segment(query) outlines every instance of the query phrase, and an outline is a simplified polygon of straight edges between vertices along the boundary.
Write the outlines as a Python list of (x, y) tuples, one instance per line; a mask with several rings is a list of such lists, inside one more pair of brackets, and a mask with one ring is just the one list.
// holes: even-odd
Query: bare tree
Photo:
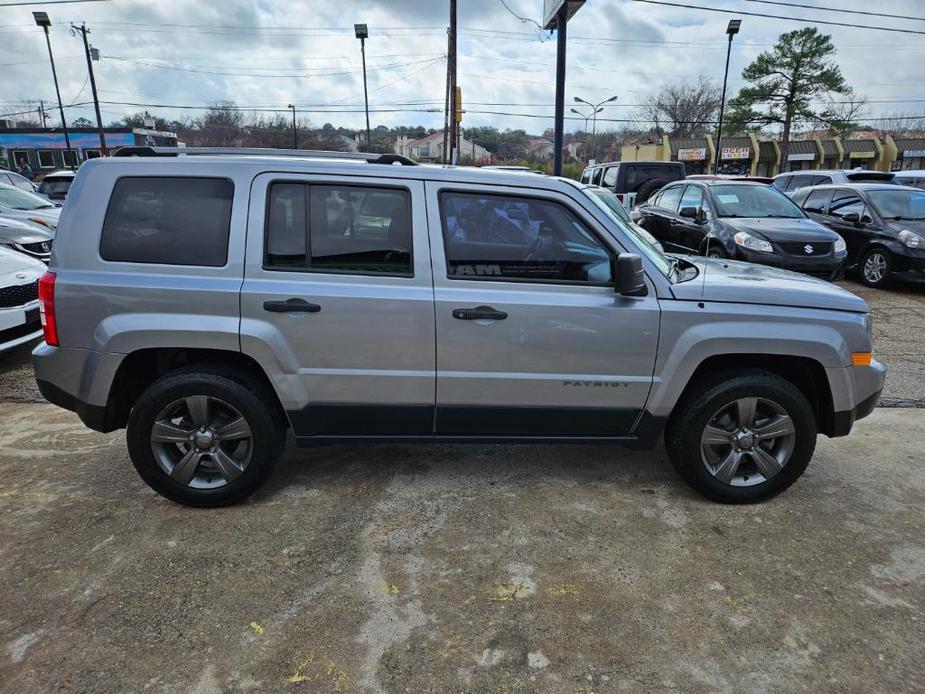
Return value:
[(869, 127), (873, 130), (882, 138), (887, 135), (900, 136), (921, 136), (925, 131), (925, 117), (907, 112), (897, 112), (885, 114), (869, 123)]
[(689, 137), (700, 134), (711, 129), (717, 117), (721, 100), (721, 88), (714, 82), (702, 76), (695, 82), (684, 81), (663, 86), (659, 91), (645, 99), (637, 118), (650, 124), (660, 131), (664, 130), (673, 137)]
[(208, 146), (219, 146), (228, 147), (237, 145), (245, 131), (244, 115), (236, 106), (235, 102), (223, 101), (210, 104), (209, 109), (197, 122), (196, 144)]

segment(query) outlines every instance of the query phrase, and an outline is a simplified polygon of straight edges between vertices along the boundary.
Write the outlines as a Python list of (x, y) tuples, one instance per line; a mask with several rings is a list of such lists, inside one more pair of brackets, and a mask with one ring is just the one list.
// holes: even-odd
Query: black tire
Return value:
[[(163, 376), (145, 390), (134, 405), (129, 417), (126, 436), (129, 453), (134, 466), (144, 481), (159, 494), (177, 503), (197, 507), (217, 507), (240, 502), (258, 490), (269, 477), (284, 448), (286, 432), (285, 417), (275, 397), (264, 384), (231, 370), (219, 372), (191, 366)], [(245, 419), (250, 431), (248, 461), (236, 478), (217, 488), (194, 488), (171, 478), (155, 457), (152, 430), (159, 414), (172, 403), (193, 396), (203, 396), (216, 399), (232, 407)]]
[[(694, 383), (675, 407), (665, 432), (665, 442), (670, 461), (681, 476), (695, 491), (716, 502), (735, 504), (759, 502), (771, 498), (785, 490), (803, 474), (814, 452), (817, 433), (817, 425), (813, 409), (803, 394), (790, 382), (772, 373), (758, 369), (736, 369), (712, 374)], [(701, 436), (714, 413), (739, 398), (756, 398), (769, 400), (781, 407), (791, 419), (794, 431), (790, 456), (778, 473), (752, 486), (735, 486), (720, 480), (710, 471), (701, 452)]]
[(670, 182), (668, 178), (654, 178), (643, 182), (637, 189), (636, 192), (635, 205), (639, 205), (647, 201), (651, 196), (665, 185)]
[(701, 253), (706, 257), (721, 259), (727, 259), (728, 255), (718, 239), (711, 238), (708, 245), (705, 243)]
[[(890, 284), (893, 265), (893, 260), (891, 254), (887, 249), (878, 246), (867, 250), (862, 257), (857, 269), (859, 274), (860, 281), (867, 286), (875, 288), (882, 288), (886, 287)], [(878, 268), (882, 267), (879, 273), (879, 279), (876, 279), (876, 274), (872, 268), (868, 267), (868, 263), (875, 264)]]

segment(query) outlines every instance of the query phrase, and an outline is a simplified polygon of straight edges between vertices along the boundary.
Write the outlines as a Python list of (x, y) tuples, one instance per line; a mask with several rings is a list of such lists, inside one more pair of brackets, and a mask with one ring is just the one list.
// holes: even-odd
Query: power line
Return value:
[(818, 10), (843, 13), (888, 18), (921, 21), (925, 21), (925, 17), (920, 17), (899, 15), (866, 11), (845, 9), (812, 5), (806, 5), (798, 3), (785, 2), (780, 0), (746, 0), (744, 1), (772, 5), (790, 7), (803, 9)]
[(864, 29), (878, 30), (921, 35), (925, 35), (925, 31), (856, 24), (826, 20), (796, 18), (791, 16), (775, 15), (760, 13), (684, 4), (665, 0), (633, 0), (637, 2), (675, 7), (686, 9), (695, 9), (729, 14), (742, 15), (785, 20), (811, 24), (819, 24)]
[(543, 30), (543, 27), (535, 20), (531, 18), (519, 15), (510, 8), (505, 0), (499, 0), (506, 10), (512, 15), (523, 23), (531, 23), (535, 25), (538, 29)]

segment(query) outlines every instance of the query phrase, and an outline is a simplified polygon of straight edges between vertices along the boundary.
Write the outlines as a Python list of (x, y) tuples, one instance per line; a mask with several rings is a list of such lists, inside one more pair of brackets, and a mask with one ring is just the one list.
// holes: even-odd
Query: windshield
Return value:
[(46, 199), (34, 194), (10, 187), (0, 188), (0, 205), (12, 208), (16, 210), (31, 210), (51, 208), (55, 207)]
[(718, 217), (773, 218), (802, 218), (806, 216), (799, 207), (775, 187), (761, 184), (752, 185), (715, 185), (711, 187)]
[(894, 190), (872, 190), (868, 192), (869, 199), (875, 210), (884, 218), (890, 220), (925, 220), (925, 191), (898, 188)]
[(579, 188), (588, 198), (625, 232), (626, 237), (634, 244), (639, 252), (655, 264), (662, 273), (669, 276), (672, 266), (671, 259), (661, 253), (636, 231), (629, 215), (615, 195), (608, 190), (597, 187)]

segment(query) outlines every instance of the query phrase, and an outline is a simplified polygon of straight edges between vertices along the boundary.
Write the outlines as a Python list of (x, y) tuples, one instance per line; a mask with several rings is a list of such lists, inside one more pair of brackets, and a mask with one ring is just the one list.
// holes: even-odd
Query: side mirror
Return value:
[(627, 253), (620, 253), (614, 262), (615, 286), (617, 294), (625, 296), (647, 296), (647, 288), (645, 283), (641, 257), (637, 254)]
[(701, 223), (703, 219), (703, 212), (701, 208), (690, 206), (692, 207), (684, 207), (680, 209), (679, 213), (681, 217), (692, 219), (697, 223)]
[(857, 224), (856, 225), (860, 223), (860, 215), (855, 212), (851, 212), (843, 215), (843, 220), (850, 223)]

